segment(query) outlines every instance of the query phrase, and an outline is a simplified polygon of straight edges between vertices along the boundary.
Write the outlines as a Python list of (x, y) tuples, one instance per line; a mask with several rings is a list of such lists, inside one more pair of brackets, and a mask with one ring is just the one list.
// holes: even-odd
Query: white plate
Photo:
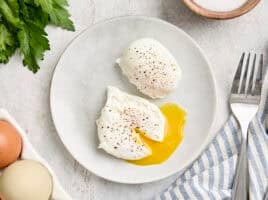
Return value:
[[(201, 50), (191, 37), (177, 27), (158, 19), (144, 17), (130, 16), (117, 18), (99, 23), (87, 29), (72, 42), (62, 55), (55, 70), (51, 88), (51, 109), (54, 122), (60, 137), (66, 147), (74, 157), (78, 161), (86, 168), (95, 174), (109, 180), (124, 183), (140, 183), (149, 182), (161, 179), (181, 170), (195, 160), (207, 143), (208, 138), (215, 112), (216, 104), (215, 83), (208, 63)], [(106, 99), (106, 87), (110, 85), (115, 86), (131, 94), (142, 95), (127, 80), (122, 74), (119, 68), (115, 67), (115, 60), (119, 57), (130, 42), (143, 37), (151, 37), (157, 39), (170, 50), (180, 64), (183, 74), (182, 78), (176, 91), (166, 98), (160, 101), (151, 101), (159, 104), (166, 102), (174, 102), (184, 107), (187, 111), (187, 122), (184, 133), (185, 137), (182, 143), (173, 155), (163, 164), (143, 167), (131, 164), (113, 157), (98, 149), (98, 140), (95, 122)]]

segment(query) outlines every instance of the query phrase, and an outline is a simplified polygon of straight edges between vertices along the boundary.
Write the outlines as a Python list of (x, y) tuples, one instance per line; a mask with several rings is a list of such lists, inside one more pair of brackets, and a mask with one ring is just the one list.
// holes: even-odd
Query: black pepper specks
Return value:
[(165, 96), (176, 88), (177, 84), (180, 74), (179, 75), (178, 65), (175, 59), (165, 47), (157, 41), (153, 39), (148, 38), (137, 40), (130, 44), (128, 51), (124, 58), (128, 58), (123, 62), (121, 67), (124, 73), (129, 79), (131, 83), (135, 84), (140, 91), (145, 94), (153, 98), (160, 98)]
[[(139, 134), (146, 134), (148, 137), (158, 141), (159, 138), (163, 137), (165, 120), (162, 115), (158, 107), (152, 104), (146, 100), (127, 94), (115, 88), (114, 89), (114, 94), (109, 92), (108, 98), (106, 104), (102, 110), (100, 119), (97, 120), (98, 132), (101, 144), (100, 143), (100, 148), (102, 148), (109, 153), (117, 157), (125, 159), (140, 159), (150, 154), (150, 150), (147, 146), (143, 144), (142, 140), (139, 138)], [(155, 124), (159, 124), (159, 126), (155, 126)]]

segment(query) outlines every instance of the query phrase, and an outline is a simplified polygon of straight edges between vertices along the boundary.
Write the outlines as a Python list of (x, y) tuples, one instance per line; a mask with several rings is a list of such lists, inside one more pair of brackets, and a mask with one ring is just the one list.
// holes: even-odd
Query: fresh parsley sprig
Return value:
[(38, 62), (39, 60), (43, 60), (45, 51), (50, 49), (49, 42), (47, 38), (47, 33), (45, 32), (45, 28), (49, 23), (74, 32), (74, 25), (70, 19), (70, 15), (66, 9), (68, 5), (67, 0), (0, 0), (0, 63), (8, 63), (9, 59), (18, 48), (23, 56), (23, 65), (25, 66), (35, 74), (40, 68)]

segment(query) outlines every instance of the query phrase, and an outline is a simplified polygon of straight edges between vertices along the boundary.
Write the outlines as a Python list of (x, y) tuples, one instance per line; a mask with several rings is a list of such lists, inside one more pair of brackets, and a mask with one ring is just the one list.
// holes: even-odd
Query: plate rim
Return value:
[[(140, 15), (126, 15), (124, 16), (114, 17), (107, 19), (102, 20), (92, 25), (88, 26), (74, 37), (66, 46), (58, 58), (58, 59), (53, 70), (53, 74), (50, 82), (49, 103), (50, 110), (51, 114), (51, 117), (57, 133), (64, 147), (67, 151), (74, 159), (76, 161), (82, 166), (90, 172), (95, 175), (109, 181), (117, 183), (128, 184), (136, 184), (149, 183), (161, 180), (169, 177), (175, 174), (175, 173), (182, 172), (194, 162), (198, 158), (215, 135), (215, 133), (212, 133), (212, 128), (215, 122), (215, 118), (217, 111), (218, 104), (217, 85), (212, 69), (211, 65), (204, 51), (194, 39), (187, 33), (183, 30), (177, 26), (169, 22), (159, 18)], [(58, 65), (64, 54), (67, 50), (75, 41), (79, 37), (84, 34), (87, 30), (93, 29), (102, 24), (123, 19), (133, 19), (137, 18), (138, 19), (154, 21), (172, 27), (178, 31), (191, 41), (194, 46), (199, 50), (204, 60), (207, 65), (210, 76), (213, 83), (212, 90), (214, 95), (212, 120), (210, 125), (208, 129), (208, 133), (203, 143), (200, 147), (198, 151), (188, 159), (188, 162), (185, 162), (182, 167), (172, 171), (170, 171), (165, 175), (159, 176), (152, 178), (148, 178), (141, 180), (133, 181), (125, 180), (121, 180), (123, 179), (118, 180), (114, 178), (104, 176), (95, 172), (85, 165), (83, 161), (79, 160), (68, 148), (63, 139), (63, 135), (60, 132), (56, 122), (52, 106), (53, 98), (53, 83), (55, 78)]]

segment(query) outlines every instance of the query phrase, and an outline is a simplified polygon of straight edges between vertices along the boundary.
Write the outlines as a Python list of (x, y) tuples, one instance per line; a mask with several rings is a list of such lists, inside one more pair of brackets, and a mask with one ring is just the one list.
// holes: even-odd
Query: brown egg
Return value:
[(21, 152), (22, 146), (22, 141), (20, 136), (16, 129), (9, 123), (6, 121), (0, 120), (0, 168), (3, 168), (16, 161), (18, 158)]

